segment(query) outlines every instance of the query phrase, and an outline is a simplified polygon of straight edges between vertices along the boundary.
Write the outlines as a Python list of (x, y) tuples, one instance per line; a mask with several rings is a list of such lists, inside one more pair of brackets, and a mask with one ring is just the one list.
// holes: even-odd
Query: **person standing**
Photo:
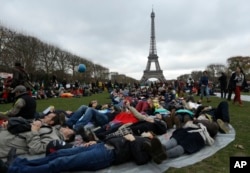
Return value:
[(234, 84), (232, 76), (235, 72), (233, 72), (230, 77), (229, 80), (227, 88), (228, 95), (227, 96), (227, 100), (230, 101), (231, 101), (232, 94), (234, 91), (234, 87), (233, 89), (234, 85)]
[(233, 90), (234, 88), (235, 95), (233, 101), (234, 105), (237, 101), (238, 102), (240, 106), (244, 106), (243, 105), (241, 98), (241, 90), (245, 88), (247, 85), (246, 78), (245, 80), (245, 75), (241, 67), (237, 65), (236, 70), (232, 75), (231, 78), (232, 84)]
[(203, 74), (200, 79), (200, 99), (202, 100), (204, 96), (204, 92), (206, 94), (207, 102), (210, 102), (209, 98), (209, 94), (208, 81), (209, 81), (208, 79), (208, 75), (207, 71), (204, 71)]
[(193, 91), (194, 84), (194, 80), (190, 77), (187, 81), (187, 88), (189, 91), (190, 96), (191, 95)]
[(220, 85), (221, 98), (226, 98), (227, 88), (227, 77), (224, 72), (221, 72), (221, 76), (218, 78)]
[(19, 85), (24, 85), (26, 88), (33, 89), (34, 87), (32, 83), (30, 81), (28, 73), (26, 72), (24, 68), (21, 64), (20, 62), (16, 62), (14, 67), (13, 70), (13, 77), (11, 87), (14, 88)]

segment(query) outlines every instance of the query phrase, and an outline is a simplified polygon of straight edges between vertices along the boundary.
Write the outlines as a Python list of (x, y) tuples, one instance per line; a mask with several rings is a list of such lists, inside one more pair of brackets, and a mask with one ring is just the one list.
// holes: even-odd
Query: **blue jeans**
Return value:
[(208, 86), (201, 86), (200, 91), (200, 98), (203, 99), (204, 93), (205, 92), (207, 100), (208, 98), (209, 100), (209, 90)]
[(66, 149), (59, 150), (43, 158), (33, 160), (29, 160), (20, 158), (16, 158), (9, 168), (8, 173), (24, 173), (22, 172), (31, 173), (58, 173), (66, 171), (94, 171), (105, 168), (111, 166), (114, 159), (114, 149), (107, 149), (104, 145), (104, 143), (100, 143), (87, 147), (78, 147)]
[(74, 112), (73, 113), (70, 117), (66, 122), (66, 125), (71, 128), (74, 126), (72, 125), (75, 125), (78, 120), (83, 116), (88, 108), (88, 106), (84, 105), (81, 106)]
[(77, 130), (81, 127), (83, 127), (89, 123), (90, 122), (94, 123), (97, 126), (102, 126), (108, 123), (109, 120), (107, 115), (104, 113), (100, 112), (97, 110), (93, 108), (89, 107), (86, 111), (84, 115), (82, 115), (82, 116), (76, 123), (74, 127), (75, 130)]

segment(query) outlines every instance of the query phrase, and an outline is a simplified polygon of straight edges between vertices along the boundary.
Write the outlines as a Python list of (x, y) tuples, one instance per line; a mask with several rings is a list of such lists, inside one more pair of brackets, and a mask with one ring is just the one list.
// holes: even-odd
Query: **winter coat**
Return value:
[(206, 145), (204, 140), (200, 133), (199, 132), (195, 132), (191, 133), (189, 131), (197, 130), (197, 128), (193, 128), (187, 127), (189, 128), (182, 128), (176, 129), (173, 133), (171, 137), (172, 138), (176, 139), (177, 143), (182, 146), (187, 154), (191, 154), (196, 152), (203, 148)]
[(41, 127), (41, 128), (38, 132), (30, 131), (21, 133), (17, 135), (14, 135), (10, 133), (7, 129), (2, 128), (0, 131), (0, 158), (2, 157), (6, 157), (11, 147), (15, 147), (17, 150), (17, 154), (31, 154), (33, 155), (38, 154), (45, 153), (47, 144), (51, 141), (54, 140), (59, 139), (63, 140), (63, 135), (59, 132), (60, 126), (50, 128), (46, 127)]

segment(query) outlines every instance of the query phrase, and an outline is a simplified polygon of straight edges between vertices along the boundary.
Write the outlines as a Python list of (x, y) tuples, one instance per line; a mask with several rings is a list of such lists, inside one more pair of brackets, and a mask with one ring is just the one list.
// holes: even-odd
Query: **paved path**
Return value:
[[(241, 99), (244, 101), (250, 101), (250, 95), (241, 95)], [(216, 93), (214, 94), (218, 97), (220, 97), (220, 93)], [(234, 98), (234, 94), (233, 93), (231, 98), (233, 99)]]

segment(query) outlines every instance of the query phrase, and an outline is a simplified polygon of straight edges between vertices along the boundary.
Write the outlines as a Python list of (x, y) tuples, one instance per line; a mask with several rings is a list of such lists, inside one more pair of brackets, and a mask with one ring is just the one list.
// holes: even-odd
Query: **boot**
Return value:
[(154, 137), (150, 142), (146, 141), (145, 141), (143, 146), (144, 150), (148, 152), (152, 158), (152, 159), (155, 163), (159, 164), (166, 159), (167, 159), (167, 155), (165, 150), (162, 145), (160, 141), (157, 137)]
[(8, 165), (5, 163), (0, 159), (0, 172), (3, 173), (7, 173), (8, 171)]

